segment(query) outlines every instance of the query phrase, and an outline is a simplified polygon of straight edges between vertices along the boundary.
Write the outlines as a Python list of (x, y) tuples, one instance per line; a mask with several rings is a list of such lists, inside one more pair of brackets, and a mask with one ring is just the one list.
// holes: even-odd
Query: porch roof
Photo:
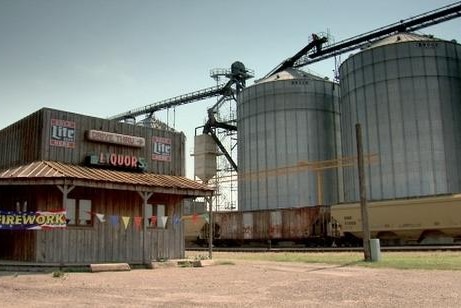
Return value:
[(69, 185), (107, 189), (138, 191), (171, 194), (195, 197), (196, 196), (209, 196), (213, 194), (214, 188), (185, 177), (148, 173), (140, 173), (92, 168), (51, 161), (37, 161), (28, 164), (10, 168), (0, 172), (0, 186), (9, 185)]

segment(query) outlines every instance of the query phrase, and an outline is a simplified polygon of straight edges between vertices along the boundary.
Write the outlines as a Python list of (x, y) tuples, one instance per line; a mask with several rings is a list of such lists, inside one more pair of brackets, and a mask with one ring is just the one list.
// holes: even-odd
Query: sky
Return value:
[[(285, 59), (293, 55), (307, 44), (311, 33), (329, 32), (334, 40), (338, 41), (456, 2), (439, 0), (378, 0), (324, 1), (292, 0), (276, 1), (236, 0), (231, 1), (209, 0), (0, 0), (0, 129), (5, 127), (44, 107), (52, 108), (104, 118), (175, 96), (214, 86), (215, 82), (210, 76), (210, 70), (216, 68), (229, 68), (233, 62), (240, 61), (255, 72), (255, 79), (261, 78)], [(205, 124), (207, 108), (217, 102), (215, 98), (177, 107), (174, 111), (159, 112), (155, 116), (186, 135), (186, 157), (192, 152), (195, 128)], [(430, 34), (449, 40), (454, 39), (461, 43), (461, 17), (416, 32)], [(319, 76), (333, 77), (334, 61), (330, 59), (312, 65), (307, 68)], [(188, 158), (186, 176), (193, 177), (193, 162)], [(345, 53), (340, 60), (348, 58)], [(246, 86), (253, 84), (251, 79)]]

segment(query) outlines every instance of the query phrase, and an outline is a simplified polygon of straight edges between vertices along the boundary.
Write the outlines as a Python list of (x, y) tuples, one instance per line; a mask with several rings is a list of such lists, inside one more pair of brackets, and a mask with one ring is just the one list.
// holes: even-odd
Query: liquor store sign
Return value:
[(134, 136), (121, 134), (102, 131), (96, 130), (87, 130), (86, 135), (87, 139), (93, 141), (120, 145), (132, 147), (145, 147), (145, 138), (141, 137)]
[(102, 152), (98, 155), (88, 155), (87, 159), (87, 163), (91, 166), (107, 167), (111, 167), (117, 169), (126, 169), (140, 171), (145, 171), (147, 168), (147, 164), (144, 158), (135, 156), (116, 153), (106, 153)]

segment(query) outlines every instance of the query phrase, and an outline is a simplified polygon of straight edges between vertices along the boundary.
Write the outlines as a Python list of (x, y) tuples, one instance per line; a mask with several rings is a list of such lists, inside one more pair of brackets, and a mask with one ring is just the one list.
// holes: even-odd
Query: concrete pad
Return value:
[(91, 273), (92, 272), (96, 272), (115, 271), (130, 271), (131, 269), (128, 263), (107, 263), (105, 264), (90, 264)]

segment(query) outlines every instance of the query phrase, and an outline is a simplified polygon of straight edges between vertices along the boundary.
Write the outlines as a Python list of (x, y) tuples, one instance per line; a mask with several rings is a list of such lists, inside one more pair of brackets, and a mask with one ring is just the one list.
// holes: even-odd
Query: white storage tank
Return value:
[[(340, 148), (339, 135), (339, 115), (338, 111), (339, 89), (337, 84), (296, 69), (288, 69), (244, 89), (239, 96), (237, 106), (238, 118), (238, 173), (239, 181), (238, 192), (239, 210), (243, 211), (312, 206), (319, 204), (330, 204), (338, 202), (338, 170), (334, 165)], [(330, 167), (322, 169), (327, 163)]]
[[(408, 33), (399, 33), (376, 43), (347, 59), (340, 67), (342, 142), (343, 155), (348, 156), (356, 155), (355, 123), (360, 123), (362, 127), (363, 144), (365, 154), (379, 154), (378, 162), (365, 167), (368, 199), (379, 200), (456, 193), (461, 191), (460, 173), (461, 165), (461, 44)], [(359, 201), (357, 173), (357, 168), (344, 168), (344, 195), (345, 202)]]

